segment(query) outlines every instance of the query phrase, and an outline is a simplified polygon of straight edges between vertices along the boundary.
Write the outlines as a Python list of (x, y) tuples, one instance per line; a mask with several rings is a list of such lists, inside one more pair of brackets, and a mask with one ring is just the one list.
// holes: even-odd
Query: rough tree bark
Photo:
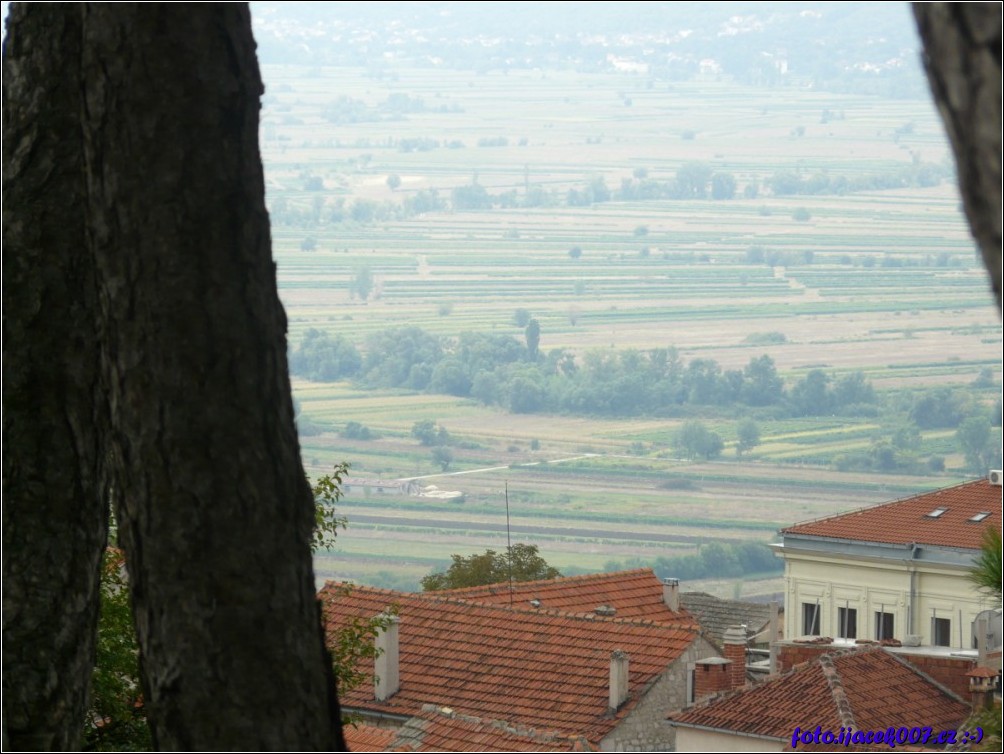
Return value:
[(258, 143), (259, 99), (263, 91), (246, 4), (92, 4), (84, 5), (82, 59), (85, 155), (89, 194), (89, 242), (96, 259), (102, 316), (107, 332), (102, 354), (110, 405), (110, 454), (120, 541), (126, 554), (143, 670), (144, 694), (156, 746), (168, 749), (316, 750), (343, 747), (332, 671), (323, 645), (310, 551), (314, 503), (300, 463), (286, 359), (286, 319), (277, 292)]
[(80, 58), (81, 14), (53, 5), (15, 5), (10, 8), (9, 30), (3, 53), (3, 635), (3, 698), (4, 746), (20, 750), (78, 749), (87, 707), (87, 692), (94, 656), (101, 557), (106, 537), (107, 505), (100, 491), (99, 432), (105, 412), (98, 376), (98, 333), (93, 316), (97, 306), (93, 264), (84, 244), (86, 207), (80, 122), (81, 94), (75, 70)]
[(999, 312), (1002, 304), (1002, 70), (1002, 15), (1000, 3), (965, 2), (961, 3), (913, 3), (913, 9), (925, 50), (924, 62), (932, 92), (953, 147), (961, 190), (968, 220), (988, 271)]

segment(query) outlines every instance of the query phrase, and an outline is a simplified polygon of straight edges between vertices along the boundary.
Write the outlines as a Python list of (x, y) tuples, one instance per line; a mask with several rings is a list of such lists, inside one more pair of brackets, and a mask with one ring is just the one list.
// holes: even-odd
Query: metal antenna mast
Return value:
[(505, 486), (505, 498), (506, 512), (508, 567), (510, 594), (510, 607), (512, 607), (514, 599), (513, 592), (512, 552), (510, 524), (508, 492), (508, 482), (506, 479)]

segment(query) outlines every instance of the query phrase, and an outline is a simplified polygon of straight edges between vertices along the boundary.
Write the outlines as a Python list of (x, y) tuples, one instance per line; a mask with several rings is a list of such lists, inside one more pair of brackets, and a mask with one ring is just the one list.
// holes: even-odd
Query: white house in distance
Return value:
[(988, 649), (999, 646), (1000, 614), (989, 595), (981, 594), (968, 579), (985, 531), (992, 526), (1001, 531), (1002, 490), (999, 472), (991, 472), (990, 477), (913, 497), (797, 525), (782, 530), (783, 543), (776, 548), (785, 561), (785, 613), (789, 636), (825, 636), (849, 640), (898, 640), (906, 646), (927, 646), (969, 650), (974, 648), (976, 619), (986, 619), (992, 636)]

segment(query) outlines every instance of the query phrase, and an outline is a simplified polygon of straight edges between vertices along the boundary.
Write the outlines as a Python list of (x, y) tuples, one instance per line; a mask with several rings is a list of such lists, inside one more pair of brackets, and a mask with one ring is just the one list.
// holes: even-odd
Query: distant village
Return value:
[[(995, 717), (999, 736), (1002, 633), (1000, 594), (979, 589), (970, 578), (988, 533), (1001, 530), (1001, 471), (993, 471), (984, 479), (784, 528), (775, 552), (784, 560), (784, 604), (720, 599), (644, 569), (417, 593), (328, 582), (320, 592), (328, 638), (354, 620), (381, 617), (373, 658), (359, 661), (366, 680), (341, 698), (343, 709), (355, 722), (345, 728), (353, 751), (692, 751), (891, 750), (890, 744), (911, 750), (967, 750), (990, 732), (973, 728), (974, 714)], [(409, 481), (374, 486), (379, 494), (438, 494)], [(346, 486), (371, 482), (347, 479)]]

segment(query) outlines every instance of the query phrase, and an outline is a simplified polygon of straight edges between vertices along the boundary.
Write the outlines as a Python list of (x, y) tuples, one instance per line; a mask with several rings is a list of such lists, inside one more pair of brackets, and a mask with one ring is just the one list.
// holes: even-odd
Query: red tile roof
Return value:
[(561, 734), (555, 731), (541, 731), (498, 721), (488, 721), (427, 705), (420, 714), (412, 718), (399, 730), (393, 745), (395, 751), (487, 752), (574, 751), (593, 751), (598, 750), (582, 736)]
[(511, 595), (513, 606), (522, 609), (535, 609), (529, 601), (539, 599), (542, 608), (577, 614), (593, 614), (596, 607), (605, 605), (616, 608), (615, 618), (639, 618), (684, 626), (697, 627), (697, 621), (685, 610), (671, 611), (663, 600), (663, 584), (650, 568), (632, 570), (513, 583), (511, 594), (508, 582), (460, 589), (446, 590), (436, 593), (443, 596), (489, 604), (509, 605)]
[(904, 660), (877, 646), (824, 655), (763, 683), (707, 702), (670, 716), (675, 724), (714, 728), (729, 732), (772, 737), (790, 741), (795, 727), (820, 727), (836, 732), (842, 727), (852, 726), (856, 730), (876, 730), (896, 726), (930, 726), (936, 729), (955, 729), (969, 716), (970, 708), (963, 700)]
[[(653, 622), (571, 615), (547, 610), (518, 610), (433, 596), (355, 586), (345, 595), (345, 586), (330, 582), (320, 591), (328, 636), (354, 617), (371, 617), (394, 605), (399, 613), (400, 690), (384, 703), (375, 701), (370, 668), (361, 669), (370, 677), (361, 687), (340, 697), (347, 708), (410, 716), (417, 714), (424, 704), (448, 706), (479, 717), (586, 736), (595, 743), (615, 727), (648, 688), (699, 636), (697, 630)], [(629, 655), (629, 697), (615, 715), (608, 715), (608, 685), (611, 653), (619, 648)]]
[[(1000, 530), (1001, 524), (1002, 488), (983, 479), (897, 501), (797, 525), (784, 529), (782, 533), (895, 544), (909, 544), (913, 543), (958, 548), (979, 549), (984, 529), (993, 526)], [(974, 522), (969, 519), (981, 513), (990, 513), (983, 521)], [(945, 509), (944, 513), (935, 517), (928, 516), (937, 509)]]
[(393, 729), (385, 729), (363, 723), (357, 723), (344, 726), (344, 736), (350, 752), (379, 752), (390, 751), (397, 732)]

